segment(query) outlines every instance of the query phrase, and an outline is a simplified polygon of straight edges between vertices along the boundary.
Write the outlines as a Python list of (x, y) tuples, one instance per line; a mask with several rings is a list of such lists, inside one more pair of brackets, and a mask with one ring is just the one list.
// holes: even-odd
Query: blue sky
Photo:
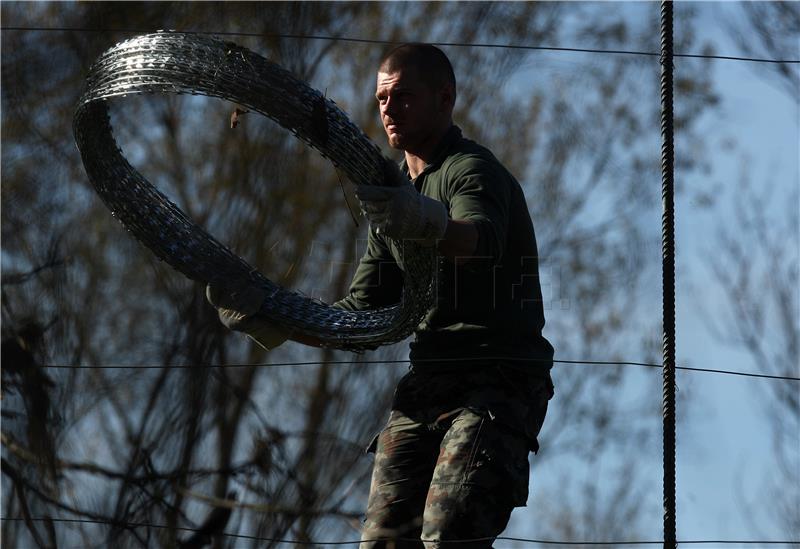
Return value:
[[(712, 214), (700, 211), (691, 204), (691, 193), (687, 193), (679, 203), (677, 237), (684, 250), (678, 262), (686, 276), (678, 285), (678, 361), (700, 367), (755, 371), (755, 365), (741, 352), (715, 341), (700, 316), (701, 308), (708, 307), (715, 315), (722, 307), (707, 268), (703, 264), (713, 248), (714, 226), (723, 218), (726, 222), (735, 223), (727, 206), (740, 176), (742, 154), (751, 157), (750, 174), (756, 187), (766, 184), (775, 185), (774, 215), (781, 215), (790, 192), (800, 186), (800, 129), (797, 98), (792, 99), (748, 63), (729, 61), (713, 63), (713, 73), (722, 98), (721, 115), (708, 122), (709, 139), (716, 143), (731, 137), (739, 144), (735, 150), (725, 153), (717, 149), (712, 156), (712, 174), (710, 178), (697, 176), (680, 183), (700, 189), (714, 183), (720, 183), (720, 207)], [(767, 511), (761, 486), (767, 472), (777, 467), (772, 455), (770, 433), (756, 384), (785, 382), (685, 373), (678, 377), (701, 403), (692, 408), (681, 440), (678, 471), (682, 497), (681, 530), (684, 538), (703, 538), (714, 532), (727, 539), (751, 539), (757, 527), (769, 539), (786, 539)], [(703, 4), (700, 13), (702, 27), (717, 46), (717, 52), (735, 54), (738, 50), (720, 27), (720, 20), (736, 6), (724, 4)], [(800, 235), (795, 234), (784, 250), (797, 260)], [(795, 466), (800, 468), (800, 427), (795, 416), (797, 455)], [(702, 302), (694, 301), (690, 286), (706, 297)], [(800, 490), (799, 486), (786, 486), (787, 490)], [(743, 496), (751, 500), (750, 505), (742, 500)], [(795, 58), (800, 58), (799, 43)]]
[[(746, 157), (749, 174), (756, 188), (765, 183), (775, 186), (772, 205), (779, 216), (791, 191), (800, 187), (800, 128), (797, 98), (792, 99), (749, 62), (685, 60), (680, 63), (704, 63), (712, 73), (722, 104), (700, 124), (706, 131), (711, 174), (695, 173), (675, 181), (686, 190), (676, 201), (677, 283), (677, 356), (679, 365), (749, 371), (755, 371), (755, 364), (743, 353), (714, 339), (701, 312), (718, 315), (724, 311), (724, 303), (707, 266), (714, 244), (715, 232), (720, 223), (735, 224), (729, 205), (742, 171), (742, 159)], [(677, 435), (678, 539), (792, 539), (792, 535), (782, 530), (768, 507), (769, 494), (762, 485), (777, 465), (771, 449), (772, 441), (758, 384), (785, 382), (715, 375), (707, 373), (678, 372), (678, 388), (690, 401), (678, 414), (681, 420)], [(697, 31), (714, 44), (716, 54), (735, 55), (740, 51), (727, 35), (722, 21), (740, 7), (733, 3), (697, 3)], [(658, 489), (645, 504), (648, 539), (659, 539), (661, 532), (661, 461), (645, 465), (655, 477), (654, 484)], [(527, 505), (534, 508), (557, 491), (555, 459), (539, 470), (534, 462), (534, 489)], [(534, 536), (537, 526), (528, 523), (531, 515), (519, 510), (505, 536)], [(715, 190), (716, 206), (710, 210), (701, 209), (694, 203), (697, 191)], [(661, 400), (661, 386), (649, 376), (642, 376), (634, 391), (654, 391), (652, 398)], [(800, 235), (795, 234), (786, 247), (786, 253), (799, 257)], [(641, 14), (642, 5), (618, 3), (613, 8)], [(795, 466), (800, 468), (800, 425), (796, 424), (794, 443), (797, 447)], [(660, 272), (648, 289), (660, 293)], [(725, 151), (721, 144), (732, 139), (737, 146)], [(799, 486), (786, 486), (787, 490), (800, 490)], [(598, 481), (605, 477), (597, 470)], [(800, 43), (795, 57), (800, 59)]]

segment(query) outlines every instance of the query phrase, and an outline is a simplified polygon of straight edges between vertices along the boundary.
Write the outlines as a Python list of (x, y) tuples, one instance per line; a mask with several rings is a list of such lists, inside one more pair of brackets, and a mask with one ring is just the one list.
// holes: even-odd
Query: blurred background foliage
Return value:
[[(7, 30), (2, 33), (3, 507), (5, 517), (52, 517), (110, 521), (113, 526), (24, 520), (2, 524), (5, 547), (112, 544), (122, 547), (274, 546), (278, 543), (191, 534), (180, 527), (303, 540), (354, 539), (365, 504), (371, 461), (362, 450), (385, 420), (393, 387), (406, 365), (314, 365), (288, 368), (247, 366), (266, 362), (405, 359), (405, 343), (361, 356), (288, 344), (269, 353), (221, 327), (200, 286), (164, 265), (125, 233), (90, 188), (71, 134), (71, 120), (89, 66), (106, 48), (136, 32), (161, 29), (258, 33), (262, 36), (226, 37), (286, 67), (337, 102), (378, 143), (385, 147), (373, 96), (376, 64), (388, 46), (307, 38), (312, 36), (357, 37), (379, 40), (539, 44), (658, 51), (658, 5), (645, 5), (642, 18), (584, 3), (60, 3), (2, 3), (3, 27), (66, 27), (92, 30), (45, 32)], [(648, 280), (658, 275), (660, 194), (658, 64), (653, 58), (621, 55), (561, 55), (500, 48), (445, 47), (460, 83), (455, 119), (468, 136), (488, 146), (522, 182), (537, 231), (548, 325), (545, 332), (561, 358), (660, 360), (660, 302)], [(328, 303), (344, 295), (365, 243), (366, 221), (353, 222), (347, 203), (357, 211), (350, 184), (326, 161), (271, 121), (249, 114), (232, 130), (228, 122), (235, 105), (202, 97), (150, 96), (114, 100), (111, 123), (129, 160), (198, 222), (274, 280)], [(546, 508), (519, 509), (514, 516), (537, 524), (537, 533), (557, 540), (633, 537), (642, 530), (644, 493), (656, 489), (651, 471), (637, 465), (638, 458), (660, 452), (659, 400), (619, 397), (637, 374), (618, 367), (556, 366), (557, 393), (533, 472), (561, 464), (566, 498), (548, 498)], [(698, 64), (682, 64), (676, 73), (679, 168), (688, 172), (708, 170), (698, 120), (718, 104), (710, 74)], [(612, 452), (619, 469), (603, 490), (590, 478), (569, 477), (567, 465), (578, 462), (591, 469)], [(676, 12), (676, 51), (711, 51), (696, 37), (690, 5)], [(47, 369), (51, 365), (169, 366), (150, 369)], [(641, 382), (658, 395), (657, 375)], [(123, 523), (160, 524), (169, 528), (132, 527)]]

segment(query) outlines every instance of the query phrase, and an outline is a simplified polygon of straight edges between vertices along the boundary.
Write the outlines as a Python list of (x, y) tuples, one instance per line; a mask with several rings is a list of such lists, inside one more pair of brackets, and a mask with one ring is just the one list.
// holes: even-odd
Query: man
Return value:
[[(538, 450), (537, 437), (553, 392), (549, 374), (554, 349), (541, 334), (544, 322), (534, 230), (520, 185), (487, 149), (465, 138), (451, 120), (457, 87), (451, 64), (441, 49), (425, 44), (405, 44), (390, 51), (381, 62), (377, 77), (376, 100), (390, 146), (405, 152), (401, 168), (411, 181), (398, 187), (361, 186), (356, 191), (370, 225), (367, 250), (358, 267), (347, 296), (335, 305), (352, 311), (396, 304), (401, 296), (402, 241), (407, 239), (438, 248), (437, 300), (416, 330), (410, 353), (411, 369), (397, 385), (389, 421), (371, 447), (376, 456), (361, 547), (422, 547), (439, 547), (441, 541), (483, 538), (457, 547), (487, 547), (505, 529), (513, 507), (525, 505), (528, 492), (528, 452)], [(220, 308), (222, 322), (273, 345), (286, 338), (251, 311), (243, 314)], [(216, 305), (227, 305), (213, 291), (208, 298)]]

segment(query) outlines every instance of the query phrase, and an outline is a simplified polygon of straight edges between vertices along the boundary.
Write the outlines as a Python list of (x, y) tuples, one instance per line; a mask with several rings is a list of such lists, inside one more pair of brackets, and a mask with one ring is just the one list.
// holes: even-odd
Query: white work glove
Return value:
[(396, 187), (365, 185), (357, 185), (355, 193), (361, 203), (362, 210), (378, 233), (398, 240), (407, 239), (416, 240), (424, 246), (431, 246), (444, 236), (448, 220), (448, 211), (444, 204), (419, 193), (410, 182)]
[(206, 297), (210, 304), (217, 308), (219, 318), (222, 324), (231, 330), (243, 332), (265, 349), (270, 350), (275, 348), (285, 342), (291, 336), (290, 332), (272, 323), (258, 313), (266, 298), (267, 294), (265, 290), (254, 285), (244, 284), (237, 284), (232, 287), (217, 286), (207, 285), (206, 290)]

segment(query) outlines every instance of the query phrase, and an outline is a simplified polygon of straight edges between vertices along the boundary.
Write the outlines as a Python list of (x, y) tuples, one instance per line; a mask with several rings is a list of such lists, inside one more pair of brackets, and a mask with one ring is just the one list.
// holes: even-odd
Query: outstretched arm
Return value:
[(459, 220), (449, 219), (445, 231), (443, 238), (438, 242), (438, 251), (447, 258), (455, 260), (459, 260), (473, 256), (478, 246), (479, 234), (477, 226), (474, 222), (467, 220)]

